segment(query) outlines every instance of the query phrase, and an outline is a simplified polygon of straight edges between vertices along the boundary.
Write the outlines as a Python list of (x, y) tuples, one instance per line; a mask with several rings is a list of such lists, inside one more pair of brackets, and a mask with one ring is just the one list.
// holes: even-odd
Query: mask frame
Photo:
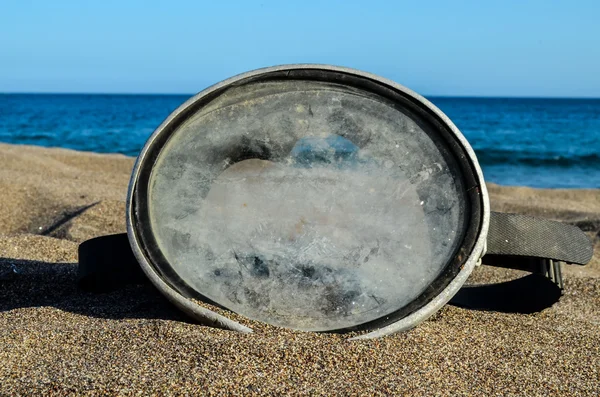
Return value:
[[(457, 293), (486, 252), (491, 213), (489, 199), (482, 172), (473, 149), (459, 130), (445, 114), (422, 96), (394, 82), (375, 75), (347, 68), (325, 65), (299, 64), (265, 68), (238, 75), (210, 87), (191, 98), (174, 111), (153, 133), (140, 153), (134, 166), (127, 196), (126, 216), (128, 244), (123, 244), (124, 238), (113, 237), (114, 252), (127, 251), (129, 245), (137, 263), (151, 283), (177, 307), (201, 323), (242, 332), (251, 332), (252, 330), (226, 317), (197, 304), (194, 300), (208, 301), (205, 297), (185, 283), (160, 252), (151, 230), (148, 212), (148, 185), (153, 166), (163, 147), (179, 126), (206, 105), (230, 88), (258, 82), (278, 80), (305, 80), (338, 83), (375, 94), (397, 104), (421, 122), (428, 124), (442, 139), (440, 143), (452, 154), (459, 167), (469, 202), (466, 206), (467, 227), (463, 234), (462, 243), (441, 273), (424, 292), (409, 304), (382, 318), (352, 327), (332, 330), (336, 332), (363, 331), (356, 339), (374, 338), (411, 329), (435, 313)], [(591, 257), (591, 244), (578, 228), (549, 221), (533, 221), (534, 228), (509, 230), (513, 218), (508, 214), (499, 214), (495, 219), (495, 236), (514, 235), (534, 233), (530, 238), (535, 238), (535, 224), (572, 237), (565, 239), (565, 245), (576, 244), (580, 252), (561, 255), (542, 243), (535, 250), (528, 247), (502, 247), (503, 239), (492, 238), (492, 253), (498, 255), (516, 255), (520, 258), (543, 257), (575, 263), (587, 263)], [(80, 245), (80, 275), (87, 276), (95, 268), (94, 263), (103, 260), (90, 258), (88, 245), (97, 243), (93, 239)], [(526, 267), (518, 261), (506, 267), (531, 269), (531, 260), (526, 261)], [(121, 243), (122, 250), (115, 248)], [(555, 266), (552, 275), (556, 277)]]

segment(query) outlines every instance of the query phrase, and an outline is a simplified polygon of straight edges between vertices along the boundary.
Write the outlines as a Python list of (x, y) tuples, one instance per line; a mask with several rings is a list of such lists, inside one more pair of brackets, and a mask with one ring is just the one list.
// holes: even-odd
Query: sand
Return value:
[[(342, 335), (293, 332), (259, 325), (254, 334), (241, 334), (194, 324), (177, 311), (150, 286), (132, 286), (117, 292), (94, 294), (81, 291), (76, 287), (77, 244), (87, 238), (124, 230), (124, 203), (129, 175), (134, 159), (118, 155), (102, 155), (24, 146), (0, 145), (0, 344), (0, 395), (38, 394), (139, 395), (155, 394), (220, 395), (240, 394), (411, 395), (600, 395), (600, 190), (545, 190), (489, 185), (493, 209), (543, 216), (580, 225), (595, 241), (595, 257), (587, 267), (563, 267), (566, 289), (559, 302), (537, 314), (518, 314), (468, 310), (449, 305), (413, 331), (376, 340), (349, 342)], [(520, 272), (483, 266), (474, 271), (470, 283), (489, 283), (520, 277)]]

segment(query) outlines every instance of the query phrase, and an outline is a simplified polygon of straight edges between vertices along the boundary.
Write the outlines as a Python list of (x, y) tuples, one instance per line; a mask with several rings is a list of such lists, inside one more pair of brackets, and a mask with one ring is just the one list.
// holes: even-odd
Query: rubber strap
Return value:
[(78, 272), (78, 283), (82, 289), (95, 292), (106, 292), (121, 288), (130, 284), (150, 283), (141, 269), (131, 249), (127, 234), (123, 233), (94, 238), (81, 243), (78, 250), (79, 261)]
[[(487, 243), (487, 252), (482, 261), (487, 265), (512, 268), (537, 272), (538, 265), (534, 258), (547, 259), (582, 265), (588, 263), (594, 253), (590, 239), (577, 227), (563, 223), (521, 215), (492, 212), (490, 218), (490, 224)], [(131, 250), (127, 233), (99, 237), (83, 242), (79, 247), (79, 258), (78, 277), (80, 287), (88, 291), (105, 292), (121, 288), (129, 284), (148, 283), (146, 278)]]
[(515, 214), (491, 212), (490, 217), (490, 222), (487, 240), (487, 255), (508, 255), (518, 257), (543, 258), (575, 264), (584, 265), (590, 261), (593, 255), (593, 247), (590, 239), (576, 226), (554, 221)]

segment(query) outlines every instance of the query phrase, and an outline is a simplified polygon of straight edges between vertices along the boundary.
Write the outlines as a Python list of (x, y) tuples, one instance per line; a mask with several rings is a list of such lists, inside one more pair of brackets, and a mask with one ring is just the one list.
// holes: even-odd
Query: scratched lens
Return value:
[(219, 305), (259, 321), (299, 330), (322, 331), (352, 328), (388, 316), (414, 302), (441, 273), (460, 247), (466, 227), (466, 194), (458, 166), (435, 131), (409, 111), (374, 94), (327, 82), (269, 81), (233, 87), (204, 106), (179, 126), (158, 154), (149, 179), (148, 200), (150, 226), (160, 252), (176, 275), (191, 289)]

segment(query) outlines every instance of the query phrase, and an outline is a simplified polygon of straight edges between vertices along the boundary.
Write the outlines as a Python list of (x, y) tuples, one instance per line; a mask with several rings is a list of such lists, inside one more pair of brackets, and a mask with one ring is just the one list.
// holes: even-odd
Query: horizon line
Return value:
[[(127, 96), (193, 96), (202, 91), (194, 93), (168, 93), (150, 92), (146, 93), (140, 92), (36, 92), (32, 91), (22, 92), (9, 92), (0, 92), (0, 95), (75, 95), (120, 96), (118, 95)], [(501, 95), (497, 96), (491, 95), (479, 95), (447, 94), (419, 94), (427, 98), (453, 98), (476, 99), (567, 99), (567, 100), (571, 99), (575, 100), (582, 99), (599, 100), (600, 96), (541, 96), (519, 95)]]

